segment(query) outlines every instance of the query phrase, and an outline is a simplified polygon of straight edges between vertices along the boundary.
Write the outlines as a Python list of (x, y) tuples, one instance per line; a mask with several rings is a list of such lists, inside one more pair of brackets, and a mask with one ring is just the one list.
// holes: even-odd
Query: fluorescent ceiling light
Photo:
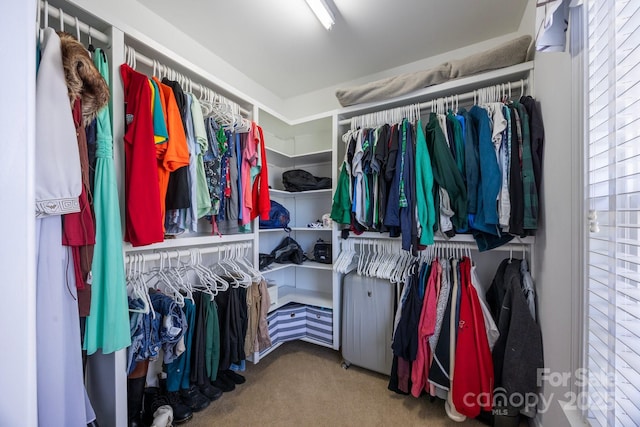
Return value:
[(308, 5), (314, 13), (326, 30), (330, 30), (334, 23), (335, 23), (335, 19), (333, 15), (324, 0), (305, 0)]

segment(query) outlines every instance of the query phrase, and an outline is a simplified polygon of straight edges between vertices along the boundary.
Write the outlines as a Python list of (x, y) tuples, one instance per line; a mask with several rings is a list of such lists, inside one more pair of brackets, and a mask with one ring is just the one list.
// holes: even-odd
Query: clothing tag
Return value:
[(87, 275), (86, 281), (85, 279), (86, 284), (91, 285), (92, 283), (92, 273), (90, 270), (88, 274)]

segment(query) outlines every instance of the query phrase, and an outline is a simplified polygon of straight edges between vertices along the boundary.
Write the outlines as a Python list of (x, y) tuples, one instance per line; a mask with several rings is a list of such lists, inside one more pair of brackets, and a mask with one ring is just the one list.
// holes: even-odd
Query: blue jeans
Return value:
[[(135, 368), (137, 362), (149, 359), (153, 359), (157, 358), (160, 347), (159, 329), (160, 327), (160, 315), (156, 313), (155, 319), (151, 313), (146, 314), (133, 312), (130, 317), (131, 345), (128, 349), (127, 355), (128, 357), (128, 373), (131, 373)], [(133, 309), (142, 309), (144, 305), (140, 299), (133, 299), (129, 298), (129, 307)]]
[(153, 308), (156, 312), (160, 314), (161, 322), (159, 330), (159, 337), (162, 348), (164, 351), (163, 363), (172, 363), (176, 358), (175, 349), (176, 345), (185, 332), (187, 327), (187, 322), (185, 316), (180, 307), (173, 299), (165, 295), (158, 293), (150, 294)]

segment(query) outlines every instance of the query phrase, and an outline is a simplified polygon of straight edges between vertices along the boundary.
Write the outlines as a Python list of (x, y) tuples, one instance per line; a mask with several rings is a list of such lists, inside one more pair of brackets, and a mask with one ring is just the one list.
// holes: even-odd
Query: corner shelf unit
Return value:
[[(323, 214), (330, 214), (333, 188), (298, 192), (285, 191), (281, 176), (286, 170), (303, 169), (318, 177), (331, 177), (334, 185), (336, 181), (336, 171), (332, 140), (334, 135), (335, 116), (329, 115), (293, 125), (289, 125), (266, 111), (258, 110), (258, 120), (263, 129), (269, 170), (270, 197), (287, 208), (290, 213), (289, 231), (282, 229), (258, 229), (259, 253), (269, 253), (288, 235), (299, 243), (306, 255), (312, 254), (315, 243), (320, 239), (337, 247), (337, 240), (333, 227), (307, 227), (312, 223), (321, 222)], [(323, 264), (309, 260), (301, 264), (273, 264), (262, 271), (270, 287), (278, 288), (272, 294), (273, 301), (269, 309), (271, 318), (275, 319), (293, 305), (306, 307), (306, 311), (322, 310), (322, 317), (330, 316), (329, 338), (316, 339), (307, 335), (295, 337), (335, 349), (339, 349), (340, 313), (340, 288), (331, 264)], [(271, 348), (253, 356), (255, 363), (282, 343), (278, 338)], [(311, 317), (309, 321), (318, 320)]]

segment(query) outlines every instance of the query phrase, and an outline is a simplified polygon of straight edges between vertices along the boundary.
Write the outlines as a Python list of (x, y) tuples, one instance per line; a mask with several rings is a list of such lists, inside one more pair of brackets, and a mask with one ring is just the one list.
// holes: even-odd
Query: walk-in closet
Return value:
[(293, 1), (7, 0), (0, 15), (1, 76), (5, 87), (0, 123), (6, 131), (0, 197), (6, 233), (0, 252), (6, 303), (0, 315), (8, 338), (0, 370), (0, 426), (56, 427), (285, 426), (445, 425), (630, 427), (640, 425), (640, 238), (639, 122), (635, 113), (640, 93), (640, 3), (628, 0), (488, 0), (481, 2), (298, 0)]

